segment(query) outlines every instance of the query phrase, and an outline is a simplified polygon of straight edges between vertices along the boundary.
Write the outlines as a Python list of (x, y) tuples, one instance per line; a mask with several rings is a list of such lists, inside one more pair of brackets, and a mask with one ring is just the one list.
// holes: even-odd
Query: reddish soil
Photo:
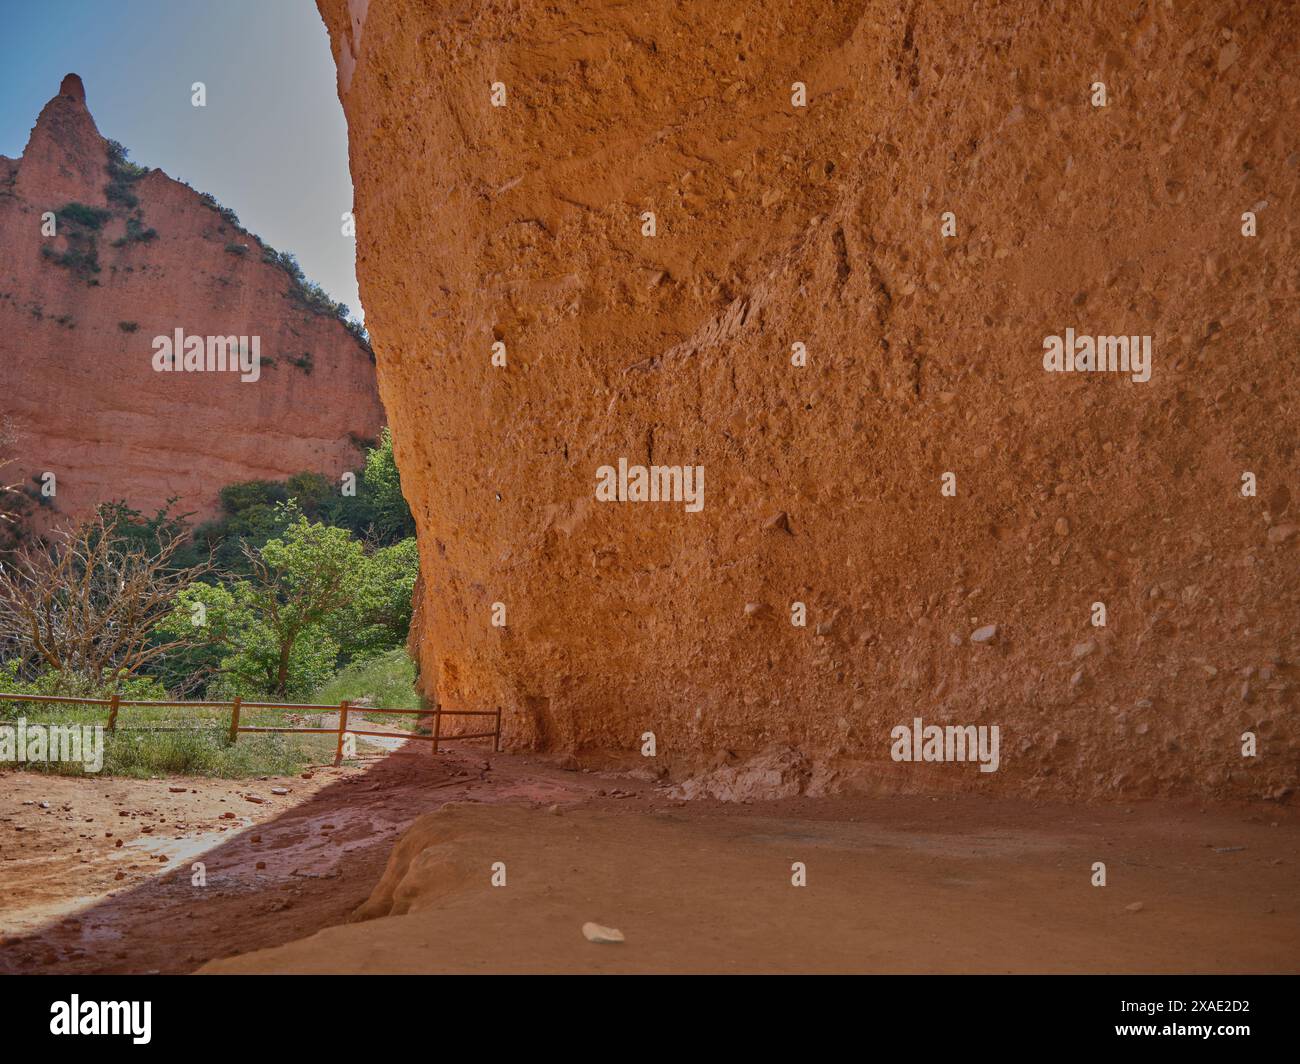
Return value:
[[(80, 779), (13, 772), (0, 776), (0, 940), (0, 972), (186, 972), (209, 959), (288, 940), (341, 920), (365, 898), (387, 859), (393, 840), (413, 819), (480, 784), (482, 755), (452, 751), (433, 759), (426, 743), (359, 767), (313, 768), (311, 777), (240, 781), (197, 779)], [(207, 887), (191, 887), (192, 862), (206, 864)], [(494, 780), (492, 791), (509, 797), (511, 789)], [(266, 800), (259, 805), (244, 798), (250, 792)], [(271, 794), (278, 786), (291, 790), (286, 797)]]
[[(317, 769), (310, 780), (78, 780), (12, 772), (0, 779), (1, 972), (160, 972), (226, 971), (1300, 971), (1300, 818), (1290, 809), (1177, 805), (1077, 806), (967, 797), (831, 798), (733, 804), (673, 801), (662, 783), (561, 768), (528, 756), (487, 754), (467, 745), (434, 758), (423, 744), (350, 769)], [(586, 920), (620, 928), (629, 940), (621, 946), (593, 946), (579, 932)], [(790, 886), (790, 865), (807, 864), (808, 888)], [(1109, 886), (1091, 887), (1091, 864), (1107, 864)], [(507, 887), (490, 886), (491, 864), (507, 864)], [(208, 886), (192, 887), (190, 865), (205, 862)], [(255, 805), (241, 797), (251, 790), (269, 801)], [(365, 922), (348, 923), (363, 905)]]

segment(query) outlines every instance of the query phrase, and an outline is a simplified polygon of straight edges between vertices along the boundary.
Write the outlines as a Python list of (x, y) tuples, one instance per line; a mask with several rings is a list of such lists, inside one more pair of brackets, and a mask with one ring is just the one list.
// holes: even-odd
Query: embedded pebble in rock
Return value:
[(998, 625), (990, 624), (981, 627), (972, 632), (970, 636), (970, 642), (977, 644), (984, 644), (992, 642), (996, 637), (998, 633)]
[(777, 513), (766, 521), (764, 527), (769, 530), (777, 530), (785, 532), (789, 534), (793, 534), (790, 524), (788, 514), (783, 511)]

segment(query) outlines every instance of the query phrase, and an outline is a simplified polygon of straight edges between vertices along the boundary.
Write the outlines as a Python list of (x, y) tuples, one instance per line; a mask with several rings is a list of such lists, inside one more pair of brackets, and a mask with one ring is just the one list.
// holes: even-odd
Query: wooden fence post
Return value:
[(494, 752), (500, 752), (501, 747), (500, 743), (501, 739), (501, 706), (496, 707), (496, 725), (494, 741)]
[(237, 694), (232, 704), (232, 719), (230, 731), (230, 743), (233, 744), (237, 742), (237, 737), (240, 718), (241, 704), (242, 699)]
[(441, 726), (441, 718), (442, 714), (440, 702), (435, 704), (435, 708), (434, 712), (435, 720), (432, 747), (432, 752), (436, 755), (439, 751), (439, 745)]
[(115, 693), (111, 695), (108, 725), (108, 730), (115, 733), (120, 698), (119, 694)]
[(339, 719), (337, 743), (335, 758), (333, 763), (335, 767), (339, 767), (342, 763), (344, 735), (346, 729), (350, 702), (344, 699), (340, 704), (339, 711)]

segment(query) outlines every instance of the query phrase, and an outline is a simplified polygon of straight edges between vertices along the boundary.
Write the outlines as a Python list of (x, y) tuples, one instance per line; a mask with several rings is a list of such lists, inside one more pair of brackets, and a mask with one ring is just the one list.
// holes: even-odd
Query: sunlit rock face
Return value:
[[(335, 476), (360, 465), (359, 440), (375, 438), (384, 422), (371, 355), (335, 316), (304, 306), (285, 271), (266, 262), (259, 239), (230, 223), (192, 189), (156, 169), (126, 181), (113, 172), (109, 144), (96, 128), (80, 78), (70, 74), (40, 114), (21, 159), (0, 161), (0, 413), (14, 423), (18, 476), (38, 494), (53, 473), (54, 492), (34, 514), (38, 527), (69, 520), (117, 499), (148, 513), (176, 496), (175, 511), (201, 519), (217, 512), (219, 488), (235, 482), (313, 471)], [(208, 338), (219, 357), (228, 338), (246, 338), (247, 365), (259, 353), (257, 374), (209, 369)], [(159, 336), (176, 347), (176, 330), (182, 331), (181, 371), (158, 371)], [(203, 343), (202, 370), (184, 371), (184, 340)]]
[[(452, 707), (503, 708), (508, 744), (584, 754), (619, 751), (638, 761), (644, 734), (655, 733), (657, 766), (724, 769), (732, 754), (793, 748), (815, 760), (792, 775), (818, 791), (836, 786), (1094, 796), (1175, 793), (1284, 799), (1297, 761), (1295, 459), (1295, 185), (1296, 9), (1283, 3), (1235, 4), (1232, 11), (1103, 2), (1052, 5), (781, 2), (444, 4), (318, 0), (338, 62), (357, 200), (360, 280), (403, 480), (418, 522), (424, 578), (415, 639), (427, 692)], [(926, 756), (926, 727), (999, 729), (997, 768)], [(669, 477), (703, 469), (702, 506), (694, 508)], [(1048, 356), (1070, 337), (1070, 368), (1055, 371)], [(898, 728), (920, 747), (903, 760)]]

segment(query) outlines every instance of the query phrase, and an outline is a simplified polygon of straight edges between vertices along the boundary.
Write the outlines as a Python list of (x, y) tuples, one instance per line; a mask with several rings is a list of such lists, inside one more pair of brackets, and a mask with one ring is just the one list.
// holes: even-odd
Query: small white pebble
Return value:
[(587, 922), (582, 926), (582, 931), (587, 940), (596, 943), (621, 943), (625, 941), (623, 934), (620, 930), (603, 926), (592, 922)]

